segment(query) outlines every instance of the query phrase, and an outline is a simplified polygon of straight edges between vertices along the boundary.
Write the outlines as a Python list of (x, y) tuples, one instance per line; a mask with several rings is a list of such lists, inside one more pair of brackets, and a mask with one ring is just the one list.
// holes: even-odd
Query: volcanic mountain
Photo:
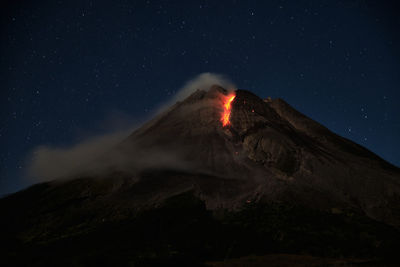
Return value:
[(135, 131), (123, 141), (87, 166), (83, 166), (81, 174), (75, 177), (38, 184), (0, 200), (0, 212), (6, 220), (2, 220), (1, 227), (5, 233), (0, 240), (7, 247), (5, 260), (7, 264), (25, 263), (29, 260), (39, 265), (62, 263), (68, 265), (101, 263), (146, 265), (151, 264), (202, 264), (207, 261), (216, 261), (253, 254), (292, 253), (334, 258), (341, 257), (359, 257), (372, 262), (395, 258), (400, 238), (400, 170), (361, 146), (336, 134), (297, 111), (281, 99), (261, 99), (249, 91), (241, 90), (229, 91), (215, 84), (208, 91), (198, 90), (184, 100), (175, 104)]

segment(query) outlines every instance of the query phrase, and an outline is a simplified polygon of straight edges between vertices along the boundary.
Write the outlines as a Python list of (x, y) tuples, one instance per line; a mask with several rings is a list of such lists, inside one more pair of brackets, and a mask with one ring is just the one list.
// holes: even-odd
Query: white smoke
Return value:
[(129, 135), (130, 131), (118, 131), (112, 133), (94, 136), (74, 145), (67, 147), (60, 147), (40, 146), (35, 148), (29, 157), (28, 174), (35, 181), (46, 181), (75, 175), (80, 171), (82, 167), (88, 164), (97, 157), (105, 153)]
[(195, 78), (187, 82), (178, 92), (175, 96), (172, 101), (174, 102), (179, 101), (184, 99), (193, 93), (197, 90), (201, 90), (208, 91), (212, 85), (218, 85), (228, 90), (232, 89), (236, 89), (236, 87), (229, 79), (222, 75), (215, 74), (209, 73), (202, 73)]
[(199, 75), (185, 83), (185, 85), (172, 97), (173, 98), (160, 106), (156, 113), (162, 112), (169, 107), (179, 101), (181, 101), (189, 96), (193, 93), (198, 90), (208, 91), (213, 85), (218, 85), (228, 90), (235, 90), (236, 86), (228, 78), (223, 75), (211, 73), (206, 72)]
[[(110, 150), (110, 149), (123, 140), (131, 133), (133, 128), (128, 125), (123, 128), (130, 130), (116, 131), (106, 134), (99, 134), (80, 142), (67, 147), (40, 146), (34, 149), (30, 154), (28, 158), (28, 164), (27, 173), (33, 182), (53, 180), (59, 178), (72, 177), (80, 173), (82, 166), (89, 165), (94, 172), (96, 167), (93, 163), (94, 160)], [(226, 89), (234, 89), (235, 85), (225, 77), (221, 75), (209, 73), (202, 73), (195, 78), (187, 82), (176, 94), (171, 100), (162, 105), (160, 111), (177, 102), (184, 99), (197, 90), (203, 90), (207, 91), (213, 85), (218, 85)], [(161, 153), (157, 152), (150, 156), (152, 157)], [(139, 160), (135, 165), (142, 164)], [(97, 166), (102, 169), (105, 166)], [(117, 159), (124, 162), (124, 159)], [(98, 165), (103, 165), (99, 161)], [(159, 162), (166, 161), (161, 160)]]

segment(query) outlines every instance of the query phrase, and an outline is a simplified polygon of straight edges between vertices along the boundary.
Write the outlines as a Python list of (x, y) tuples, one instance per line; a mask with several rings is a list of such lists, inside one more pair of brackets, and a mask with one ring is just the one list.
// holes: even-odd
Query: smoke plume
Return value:
[[(104, 169), (106, 164), (100, 160), (102, 155), (110, 152), (116, 145), (120, 143), (131, 133), (133, 128), (127, 125), (124, 131), (116, 131), (106, 134), (100, 135), (96, 135), (81, 142), (68, 147), (63, 147), (41, 146), (35, 148), (29, 155), (27, 173), (32, 182), (45, 181), (61, 178), (72, 177), (82, 174), (82, 171), (95, 173)], [(166, 102), (157, 112), (158, 113), (175, 103), (184, 99), (197, 90), (202, 90), (207, 91), (211, 86), (215, 84), (227, 89), (234, 89), (235, 85), (223, 76), (210, 73), (203, 73), (186, 83), (176, 94), (171, 100)], [(125, 159), (123, 154), (113, 155), (119, 166), (128, 165), (137, 168), (141, 166), (148, 166), (151, 161), (152, 167), (165, 167), (165, 165), (171, 165), (175, 167), (182, 165), (177, 155), (166, 154), (156, 150), (144, 152), (138, 152), (139, 157), (136, 159)], [(155, 162), (163, 166), (154, 166)], [(155, 157), (159, 160), (154, 161)], [(114, 164), (109, 162), (108, 164)]]
[(161, 112), (177, 102), (181, 101), (189, 96), (197, 90), (208, 91), (212, 85), (218, 85), (226, 89), (231, 90), (237, 89), (233, 82), (231, 82), (228, 78), (223, 75), (210, 73), (206, 72), (199, 75), (185, 83), (184, 85), (170, 100), (163, 104), (161, 106), (157, 111), (157, 113)]

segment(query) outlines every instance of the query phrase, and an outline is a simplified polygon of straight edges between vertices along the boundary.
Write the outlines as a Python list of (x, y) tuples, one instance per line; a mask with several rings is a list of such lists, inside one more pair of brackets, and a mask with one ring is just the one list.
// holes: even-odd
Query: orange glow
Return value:
[(230, 124), (230, 120), (231, 108), (231, 103), (234, 99), (235, 98), (235, 94), (230, 94), (232, 95), (228, 95), (225, 101), (223, 107), (224, 105), (224, 110), (221, 119), (221, 123), (222, 121), (223, 126), (226, 126)]

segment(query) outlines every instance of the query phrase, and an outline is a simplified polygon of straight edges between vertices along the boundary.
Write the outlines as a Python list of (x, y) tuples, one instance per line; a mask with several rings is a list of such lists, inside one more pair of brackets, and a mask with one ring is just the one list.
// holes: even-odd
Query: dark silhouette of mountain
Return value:
[[(1, 223), (4, 264), (15, 265), (155, 265), (188, 266), (208, 264), (219, 266), (218, 262), (229, 259), (225, 264), (235, 265), (248, 259), (233, 259), (253, 255), (280, 255), (276, 256), (256, 256), (255, 262), (262, 265), (284, 264), (295, 262), (315, 266), (341, 263), (368, 266), (395, 264), (400, 245), (400, 170), (354, 142), (339, 136), (297, 111), (281, 99), (262, 99), (244, 89), (231, 92), (214, 85), (208, 92), (199, 90), (183, 101), (175, 104), (138, 129), (113, 149), (84, 168), (79, 176), (68, 179), (38, 184), (0, 200)], [(229, 123), (223, 127), (221, 119), (227, 108), (223, 106), (233, 93), (234, 97), (230, 105)]]

